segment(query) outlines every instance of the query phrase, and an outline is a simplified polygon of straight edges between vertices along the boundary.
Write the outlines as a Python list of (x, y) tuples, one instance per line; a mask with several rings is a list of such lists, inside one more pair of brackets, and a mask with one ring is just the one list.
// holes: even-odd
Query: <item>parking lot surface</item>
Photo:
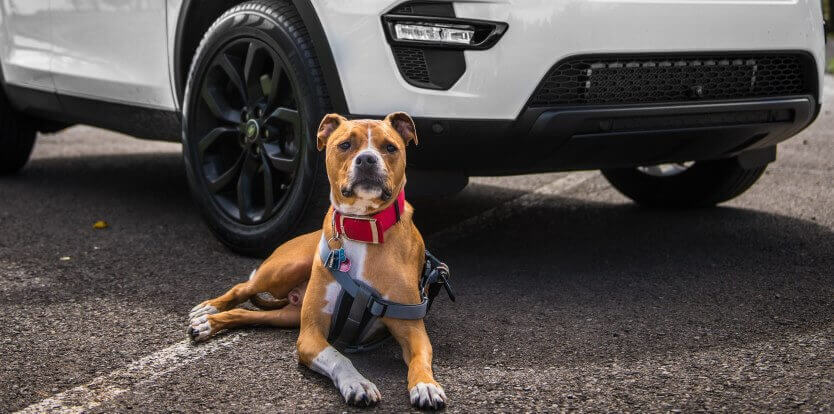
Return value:
[[(834, 94), (827, 86), (822, 114), (813, 126), (779, 147), (778, 159), (749, 192), (714, 209), (670, 211), (640, 209), (612, 189), (596, 171), (475, 179), (462, 193), (449, 198), (414, 200), (416, 220), (431, 250), (451, 265), (458, 302), (440, 296), (427, 319), (436, 375), (450, 399), (448, 411), (783, 411), (832, 412), (834, 401), (834, 115), (830, 111)], [(211, 236), (190, 200), (178, 144), (143, 141), (82, 126), (39, 138), (31, 163), (17, 176), (0, 178), (0, 411), (66, 409), (96, 412), (252, 412), (349, 410), (328, 380), (297, 364), (294, 347), (297, 331), (257, 328), (230, 331), (196, 347), (185, 341), (185, 318), (191, 307), (243, 280), (259, 261), (230, 253)], [(405, 366), (395, 343), (379, 350), (351, 357), (358, 369), (377, 385), (383, 396), (380, 411), (409, 411)], [(108, 229), (94, 230), (96, 220), (106, 220)]]

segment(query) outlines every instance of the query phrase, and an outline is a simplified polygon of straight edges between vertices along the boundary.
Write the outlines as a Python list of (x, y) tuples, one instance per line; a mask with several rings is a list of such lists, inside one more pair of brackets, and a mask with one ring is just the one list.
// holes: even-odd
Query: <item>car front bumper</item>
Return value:
[(682, 104), (541, 108), (528, 108), (515, 121), (468, 120), (419, 117), (415, 119), (421, 145), (408, 153), (409, 166), (421, 170), (459, 171), (469, 175), (499, 175), (557, 171), (611, 168), (731, 157), (752, 150), (770, 147), (794, 135), (812, 122), (819, 112), (819, 106), (812, 95), (790, 97)]
[[(406, 111), (415, 118), (421, 146), (409, 152), (409, 165), (415, 169), (457, 171), (472, 175), (482, 175), (607, 168), (730, 157), (759, 148), (771, 147), (805, 128), (819, 112), (819, 91), (823, 82), (824, 40), (821, 5), (815, 0), (603, 0), (455, 1), (454, 17), (508, 23), (507, 30), (494, 46), (485, 50), (465, 50), (465, 72), (447, 89), (420, 88), (403, 78), (380, 18), (389, 13), (399, 14), (401, 2), (366, 0), (346, 6), (324, 1), (316, 6), (327, 34), (345, 94), (348, 117), (380, 117), (392, 111)], [(719, 81), (704, 89), (717, 95), (692, 98), (680, 94), (673, 99), (631, 102), (618, 96), (616, 102), (544, 103), (539, 99), (541, 87), (559, 65), (576, 59), (618, 61), (623, 65), (644, 64), (694, 65), (757, 66), (762, 76), (760, 61), (750, 57), (801, 55), (804, 89), (747, 95), (725, 94)], [(643, 77), (639, 87), (653, 86)], [(619, 79), (608, 84), (623, 85)]]

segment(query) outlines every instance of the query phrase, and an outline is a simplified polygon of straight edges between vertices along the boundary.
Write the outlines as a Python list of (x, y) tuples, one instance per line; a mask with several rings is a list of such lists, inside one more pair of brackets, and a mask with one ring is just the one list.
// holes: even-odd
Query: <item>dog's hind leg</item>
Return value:
[(189, 325), (206, 315), (217, 314), (229, 310), (251, 298), (258, 293), (267, 292), (276, 298), (285, 298), (292, 289), (304, 283), (309, 279), (314, 257), (321, 234), (320, 230), (294, 238), (282, 245), (267, 259), (262, 264), (248, 281), (236, 285), (224, 294), (216, 298), (205, 301), (194, 307), (189, 314)]
[(253, 311), (246, 309), (238, 308), (215, 314), (203, 315), (191, 321), (188, 331), (190, 338), (196, 342), (204, 341), (221, 330), (245, 326), (270, 326), (284, 328), (298, 328), (300, 320), (300, 307), (294, 303), (280, 309), (264, 311)]
[(237, 284), (224, 294), (216, 298), (205, 301), (195, 306), (189, 313), (189, 320), (193, 321), (197, 318), (207, 315), (225, 311), (232, 308), (245, 301), (257, 293), (255, 286), (250, 278), (249, 281)]

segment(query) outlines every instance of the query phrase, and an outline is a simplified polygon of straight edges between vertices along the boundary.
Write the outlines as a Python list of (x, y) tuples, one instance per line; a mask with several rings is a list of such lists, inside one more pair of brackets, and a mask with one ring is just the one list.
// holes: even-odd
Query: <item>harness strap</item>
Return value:
[[(351, 306), (350, 315), (348, 321), (353, 319), (361, 323), (361, 316), (354, 318), (354, 311), (358, 311), (359, 307), (363, 310), (368, 309), (372, 315), (379, 317), (385, 316), (390, 318), (403, 319), (422, 319), (426, 315), (429, 301), (425, 291), (421, 289), (422, 302), (418, 304), (402, 304), (390, 301), (380, 298), (374, 293), (364, 286), (358, 284), (348, 273), (333, 269), (329, 269), (331, 274), (334, 278), (348, 294), (354, 298), (354, 302)], [(320, 248), (320, 256), (322, 263), (326, 263), (329, 253), (328, 249), (324, 249)], [(348, 326), (348, 322), (346, 322), (343, 332)], [(363, 300), (358, 300), (362, 294)], [(354, 327), (358, 331), (359, 326)]]
[(365, 314), (365, 310), (371, 297), (365, 289), (359, 289), (354, 297), (350, 310), (339, 335), (339, 340), (347, 344), (355, 343), (362, 329), (362, 321)]
[(375, 316), (381, 317), (384, 316), (396, 319), (420, 319), (424, 318), (427, 312), (428, 304), (428, 299), (424, 294), (421, 303), (409, 305), (396, 303), (380, 299), (374, 298), (374, 299), (369, 310)]

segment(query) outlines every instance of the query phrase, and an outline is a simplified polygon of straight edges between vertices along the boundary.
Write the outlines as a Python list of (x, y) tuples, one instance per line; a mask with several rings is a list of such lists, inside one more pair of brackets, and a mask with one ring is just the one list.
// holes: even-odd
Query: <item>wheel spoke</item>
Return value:
[(295, 170), (295, 160), (282, 154), (273, 154), (266, 151), (262, 151), (267, 155), (265, 155), (272, 167), (277, 170), (282, 172), (289, 173)]
[(243, 164), (237, 185), (237, 198), (240, 220), (245, 223), (252, 223), (252, 218), (250, 214), (253, 206), (252, 199), (252, 189), (253, 180), (259, 164), (252, 158), (248, 152), (245, 152)]
[(257, 75), (253, 73), (253, 69), (254, 59), (256, 54), (259, 47), (253, 42), (249, 43), (245, 59), (244, 70), (244, 76), (246, 84), (249, 85), (252, 80)]
[(222, 120), (228, 123), (236, 124), (240, 122), (241, 118), (240, 112), (233, 109), (230, 106), (215, 88), (209, 87), (208, 83), (205, 83), (202, 89), (202, 97), (211, 112), (217, 119)]
[(274, 120), (280, 120), (285, 121), (291, 123), (294, 127), (298, 127), (300, 123), (300, 117), (298, 111), (291, 109), (283, 107), (279, 107), (268, 116), (267, 122)]
[(208, 186), (210, 191), (213, 193), (217, 193), (229, 185), (233, 181), (237, 174), (243, 162), (245, 155), (244, 151), (238, 158), (232, 166), (225, 172), (213, 180), (209, 180)]
[(206, 150), (209, 147), (221, 136), (230, 134), (234, 133), (236, 134), (240, 132), (237, 128), (227, 127), (217, 127), (213, 129), (201, 139), (198, 145), (199, 154), (203, 154)]
[(245, 58), (244, 69), (244, 77), (247, 93), (249, 97), (249, 105), (253, 104), (257, 101), (262, 99), (267, 95), (262, 89), (263, 76), (261, 74), (264, 64), (263, 59), (257, 59), (258, 51), (263, 48), (252, 41), (248, 46)]
[(264, 178), (264, 209), (263, 216), (265, 217), (269, 216), (274, 204), (274, 192), (272, 171), (265, 151), (261, 147), (260, 155), (262, 163), (261, 162)]
[(242, 76), (234, 63), (232, 63), (228, 55), (223, 52), (218, 58), (217, 64), (222, 68), (237, 91), (240, 95), (243, 103), (248, 103), (247, 91)]
[(277, 105), (277, 101), (278, 89), (280, 85), (280, 78), (282, 73), (282, 69), (278, 61), (273, 60), (273, 70), (268, 85), (261, 77), (261, 84), (264, 95), (268, 97), (268, 108), (271, 108)]

